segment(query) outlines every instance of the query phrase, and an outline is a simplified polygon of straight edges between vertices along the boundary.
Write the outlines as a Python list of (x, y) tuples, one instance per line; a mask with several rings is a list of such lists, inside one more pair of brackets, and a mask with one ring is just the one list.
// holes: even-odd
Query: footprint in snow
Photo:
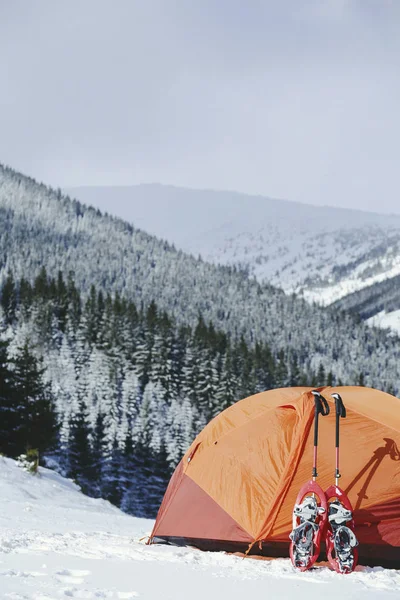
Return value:
[[(67, 597), (68, 598), (87, 599), (91, 599), (96, 598), (96, 593), (94, 593), (88, 590), (80, 590), (76, 588), (71, 588), (63, 590), (63, 595)], [(103, 596), (104, 598), (107, 596)]]
[(136, 591), (130, 592), (115, 592), (103, 590), (92, 591), (75, 588), (69, 588), (63, 590), (63, 595), (68, 598), (85, 599), (106, 599), (113, 600), (111, 599), (126, 600), (133, 600), (133, 598), (137, 598), (139, 595)]
[(91, 571), (79, 570), (73, 570), (65, 569), (57, 572), (56, 575), (57, 579), (62, 583), (65, 583), (78, 585), (83, 583), (86, 576), (90, 575)]
[(18, 571), (13, 569), (5, 571), (1, 572), (0, 571), (0, 576), (9, 577), (25, 578), (38, 577), (42, 577), (46, 575), (47, 574), (39, 572), (33, 571)]

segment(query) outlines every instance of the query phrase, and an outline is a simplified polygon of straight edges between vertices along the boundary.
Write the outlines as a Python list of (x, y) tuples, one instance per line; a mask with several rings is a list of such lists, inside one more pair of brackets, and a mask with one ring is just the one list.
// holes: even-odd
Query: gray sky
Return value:
[(193, 187), (238, 190), (301, 201), (400, 213), (400, 0), (139, 0), (0, 0), (0, 161), (56, 186), (109, 185), (160, 182)]

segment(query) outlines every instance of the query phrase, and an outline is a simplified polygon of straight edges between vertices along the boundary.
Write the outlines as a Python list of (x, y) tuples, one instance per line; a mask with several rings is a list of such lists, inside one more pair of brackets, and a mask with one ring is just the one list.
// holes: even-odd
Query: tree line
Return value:
[[(225, 332), (235, 345), (243, 337), (248, 346), (254, 348), (257, 342), (268, 345), (276, 361), (283, 349), (288, 372), (291, 360), (296, 360), (300, 371), (306, 373), (308, 381), (318, 370), (321, 362), (328, 378), (329, 372), (343, 381), (357, 381), (362, 370), (367, 385), (388, 388), (391, 384), (398, 393), (400, 377), (400, 351), (399, 338), (377, 328), (369, 327), (352, 314), (336, 309), (312, 305), (295, 295), (285, 295), (283, 291), (265, 283), (260, 283), (239, 268), (214, 265), (178, 250), (166, 242), (137, 229), (133, 225), (89, 207), (0, 164), (0, 287), (6, 282), (10, 268), (18, 282), (23, 276), (32, 282), (44, 264), (49, 275), (56, 280), (60, 269), (67, 280), (69, 271), (73, 271), (75, 284), (86, 300), (92, 283), (106, 296), (108, 292), (133, 301), (139, 312), (156, 300), (158, 313), (166, 313), (178, 327), (190, 326), (194, 331), (200, 314), (207, 324), (211, 322), (216, 330)], [(299, 247), (299, 258), (304, 249)]]
[[(265, 343), (248, 344), (244, 337), (233, 339), (199, 314), (194, 327), (182, 326), (153, 302), (139, 306), (117, 293), (105, 295), (92, 285), (88, 294), (82, 295), (75, 283), (73, 273), (52, 278), (43, 267), (32, 283), (24, 278), (16, 279), (10, 270), (1, 290), (2, 327), (0, 353), (1, 412), (0, 451), (16, 457), (30, 447), (38, 448), (48, 465), (75, 479), (87, 494), (104, 497), (136, 516), (154, 517), (172, 471), (195, 436), (209, 420), (236, 401), (255, 393), (277, 387), (343, 383), (331, 372), (327, 373), (321, 362), (315, 372), (306, 373), (300, 369), (297, 355), (291, 347), (274, 351)], [(357, 381), (346, 383), (362, 383), (363, 373)]]

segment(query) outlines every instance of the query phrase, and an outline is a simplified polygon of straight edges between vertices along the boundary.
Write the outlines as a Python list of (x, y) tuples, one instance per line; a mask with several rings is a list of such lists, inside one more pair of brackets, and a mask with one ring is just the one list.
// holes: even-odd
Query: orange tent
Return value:
[[(263, 392), (236, 403), (213, 419), (196, 438), (173, 474), (157, 517), (149, 543), (162, 542), (193, 545), (203, 549), (239, 550), (272, 556), (288, 554), (293, 508), (297, 494), (303, 484), (312, 478), (314, 399), (309, 388), (286, 388)], [(357, 537), (360, 543), (360, 562), (400, 564), (400, 433), (400, 400), (390, 395), (370, 388), (356, 387), (318, 388), (332, 406), (331, 414), (335, 414), (332, 392), (339, 392), (347, 409), (347, 418), (342, 420), (340, 438), (342, 479), (340, 483), (353, 503)], [(318, 457), (318, 484), (326, 490), (334, 481), (335, 441), (335, 416), (321, 418)]]

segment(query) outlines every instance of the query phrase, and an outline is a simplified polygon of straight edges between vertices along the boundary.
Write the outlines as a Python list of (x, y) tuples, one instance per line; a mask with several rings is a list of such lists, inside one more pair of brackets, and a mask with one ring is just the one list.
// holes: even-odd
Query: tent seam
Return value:
[[(269, 408), (259, 413), (255, 416), (249, 419), (244, 423), (238, 426), (234, 427), (229, 431), (216, 439), (213, 438), (213, 442), (208, 446), (204, 446), (207, 448), (212, 447), (215, 443), (221, 440), (245, 426), (262, 416), (266, 413), (274, 410), (277, 408), (281, 408), (285, 406), (292, 406), (296, 410), (295, 402), (304, 394), (309, 394), (312, 390), (317, 389), (324, 389), (322, 388), (316, 388), (310, 387), (307, 391), (302, 393), (291, 401), (285, 402)], [(268, 391), (273, 391), (271, 390), (265, 390)]]
[[(298, 415), (298, 411), (296, 405), (289, 403), (284, 403), (284, 404), (276, 406), (262, 412), (252, 419), (250, 419), (245, 423), (240, 426), (243, 427), (262, 416), (264, 416), (269, 412), (274, 411), (279, 408), (287, 407), (289, 406), (293, 408)], [(215, 502), (224, 510), (217, 499), (216, 499), (203, 488), (196, 480), (191, 477), (188, 472), (189, 468), (185, 472), (185, 474), (204, 490), (211, 499)], [(248, 532), (243, 526), (238, 523), (239, 526), (254, 539), (254, 542), (259, 541), (259, 536)], [(204, 447), (203, 453), (207, 452), (207, 450), (211, 451), (214, 447), (214, 443)], [(223, 439), (235, 431), (237, 431), (238, 427), (226, 434), (216, 440), (219, 441)], [(278, 494), (272, 498), (268, 508), (265, 510), (267, 514), (271, 505), (272, 507), (275, 500)], [(240, 458), (236, 456), (235, 458), (237, 462), (238, 462), (243, 466), (247, 468), (247, 466)], [(290, 467), (292, 463), (291, 459), (292, 453), (288, 460), (288, 466), (283, 473), (286, 473)], [(309, 395), (311, 390), (315, 389), (317, 388), (310, 388), (310, 391), (307, 392), (303, 392), (300, 396), (300, 399), (304, 394)], [(310, 421), (309, 427), (307, 432), (306, 439), (308, 436), (309, 430), (311, 429), (312, 421)], [(294, 472), (288, 484), (288, 490), (290, 486), (290, 483), (294, 476)], [(223, 452), (223, 456), (231, 456), (227, 453)], [(297, 446), (294, 448), (292, 454), (299, 447)], [(283, 501), (286, 494), (282, 499), (281, 505)], [(302, 431), (304, 432), (306, 428)], [(298, 397), (297, 400), (298, 402)], [(299, 435), (300, 437), (300, 432)], [(297, 463), (298, 465), (298, 460)], [(286, 492), (287, 494), (287, 489)]]
[(384, 423), (364, 413), (354, 409), (350, 407), (347, 410), (352, 412), (378, 424), (385, 428), (387, 428), (397, 433), (400, 433), (399, 430), (396, 429), (387, 424)]
[(203, 491), (212, 501), (216, 503), (218, 507), (222, 510), (236, 523), (238, 527), (244, 531), (250, 538), (251, 538), (255, 537), (229, 513), (214, 497), (199, 484), (196, 480), (191, 477), (186, 472), (185, 475)]
[(165, 509), (162, 514), (160, 519), (157, 524), (157, 517), (156, 519), (150, 539), (152, 539), (154, 531), (156, 527), (156, 525), (159, 527), (163, 520), (179, 488), (185, 473), (183, 469), (184, 469), (184, 456), (181, 460), (182, 466), (182, 475), (179, 482), (171, 496), (171, 497), (166, 505)]
[[(310, 432), (313, 421), (313, 413), (311, 409), (305, 426), (305, 427), (300, 430), (298, 435), (300, 443), (296, 445), (288, 459), (288, 464), (285, 470), (284, 475), (291, 470), (291, 475), (285, 487), (278, 489), (274, 500), (279, 499), (273, 519), (268, 531), (267, 537), (275, 524), (280, 509), (285, 499), (290, 488), (290, 485), (294, 477), (308, 437)], [(300, 451), (294, 466), (291, 459), (293, 454), (300, 449)], [(254, 541), (260, 541), (260, 535), (267, 520), (266, 519), (259, 531)], [(273, 506), (273, 501), (271, 501), (270, 506)], [(268, 513), (270, 507), (269, 506), (266, 512)]]

